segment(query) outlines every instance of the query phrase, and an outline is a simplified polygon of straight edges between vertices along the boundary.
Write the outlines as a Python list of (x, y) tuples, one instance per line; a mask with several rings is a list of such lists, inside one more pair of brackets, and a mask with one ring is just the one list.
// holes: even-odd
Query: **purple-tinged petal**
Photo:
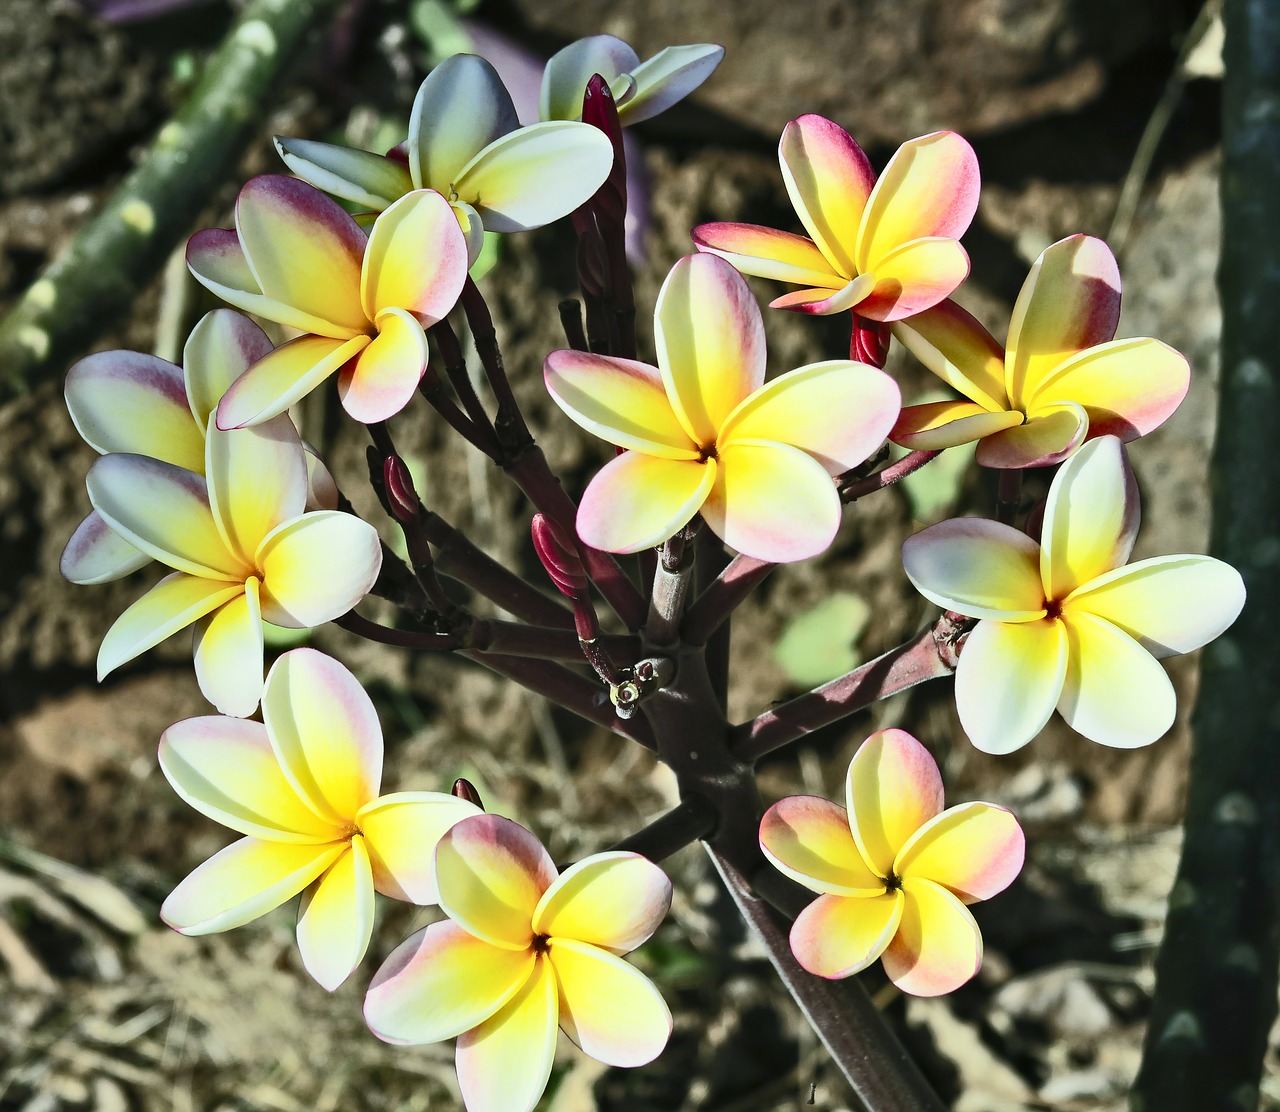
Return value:
[(931, 237), (913, 240), (888, 252), (865, 276), (874, 278), (874, 288), (858, 300), (858, 314), (866, 318), (884, 322), (898, 321), (933, 307), (949, 297), (969, 274), (970, 264), (967, 253), (954, 238)]
[(980, 465), (996, 469), (1014, 469), (1049, 466), (1059, 463), (1071, 456), (1088, 437), (1090, 430), (1088, 415), (1083, 407), (1072, 401), (1044, 407), (1034, 414), (1028, 416), (1025, 422), (991, 434), (979, 444), (975, 458)]
[(195, 325), (184, 347), (183, 364), (187, 396), (191, 412), (201, 432), (205, 433), (220, 400), (238, 378), (253, 365), (271, 353), (273, 346), (266, 334), (250, 319), (232, 310), (218, 309), (206, 314)]
[(812, 240), (805, 237), (752, 224), (724, 222), (713, 222), (696, 226), (690, 234), (699, 251), (714, 254), (726, 260), (742, 273), (809, 287), (843, 288), (848, 280), (834, 270)]
[(370, 234), (361, 277), (361, 296), (364, 313), (381, 328), (380, 315), (391, 308), (412, 314), (424, 328), (444, 318), (457, 302), (468, 272), (467, 243), (449, 202), (439, 193), (423, 189), (405, 195), (379, 215)]
[(377, 320), (379, 332), (373, 341), (343, 367), (338, 379), (338, 391), (344, 410), (355, 420), (367, 424), (383, 421), (401, 411), (412, 399), (427, 366), (428, 348), (425, 334), (419, 321), (407, 311), (389, 308), (379, 314)]
[(893, 336), (931, 371), (958, 392), (990, 412), (1010, 409), (1004, 383), (1004, 350), (974, 317), (949, 299), (907, 320), (894, 322)]
[(948, 448), (972, 442), (1021, 424), (1024, 418), (1017, 412), (988, 412), (975, 402), (955, 400), (904, 407), (889, 436), (894, 443), (913, 450), (932, 450)]
[(91, 510), (78, 526), (63, 551), (59, 565), (61, 574), (70, 582), (80, 585), (93, 585), (117, 580), (147, 565), (153, 558), (115, 532), (96, 510)]
[(307, 494), (307, 473), (304, 450), (290, 418), (283, 414), (250, 428), (225, 431), (215, 427), (209, 428), (206, 446), (206, 470), (210, 507), (224, 543), (247, 565), (252, 565), (262, 539), (278, 525), (304, 513)]

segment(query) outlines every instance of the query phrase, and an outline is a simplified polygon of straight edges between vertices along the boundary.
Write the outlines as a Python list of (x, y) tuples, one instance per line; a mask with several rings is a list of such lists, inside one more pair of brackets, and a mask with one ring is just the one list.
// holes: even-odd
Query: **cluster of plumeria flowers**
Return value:
[[(267, 670), (266, 625), (307, 628), (330, 622), (395, 645), (492, 653), (490, 665), (625, 733), (637, 706), (655, 708), (633, 735), (675, 768), (683, 790), (763, 755), (717, 712), (701, 649), (722, 623), (702, 598), (685, 608), (692, 549), (711, 535), (740, 555), (703, 598), (731, 597), (748, 574), (822, 554), (835, 540), (846, 504), (954, 446), (977, 441), (977, 462), (1018, 478), (1024, 468), (1058, 465), (1045, 505), (1026, 521), (955, 518), (922, 530), (903, 544), (905, 575), (950, 623), (959, 722), (979, 750), (1006, 754), (1031, 740), (1057, 711), (1078, 734), (1115, 748), (1151, 744), (1174, 723), (1174, 690), (1157, 658), (1198, 648), (1229, 627), (1245, 602), (1240, 575), (1209, 556), (1160, 556), (1128, 564), (1139, 524), (1138, 490), (1123, 447), (1166, 421), (1189, 389), (1187, 361), (1157, 339), (1117, 339), (1119, 268), (1101, 240), (1073, 235), (1042, 252), (1016, 301), (1004, 348), (952, 298), (970, 270), (961, 239), (978, 209), (978, 162), (966, 141), (945, 130), (904, 143), (880, 174), (838, 123), (809, 114), (787, 124), (778, 151), (802, 233), (720, 221), (692, 229), (696, 252), (674, 263), (656, 300), (653, 365), (639, 360), (622, 324), (631, 307), (616, 270), (625, 197), (619, 128), (670, 107), (711, 75), (723, 51), (710, 45), (673, 47), (644, 62), (620, 40), (596, 35), (556, 54), (544, 75), (539, 122), (526, 126), (492, 65), (464, 54), (436, 66), (418, 90), (405, 142), (383, 154), (282, 137), (276, 146), (293, 176), (260, 175), (240, 190), (232, 229), (198, 231), (187, 248), (191, 273), (228, 304), (198, 321), (178, 366), (133, 351), (92, 354), (69, 371), (65, 396), (78, 431), (101, 456), (87, 476), (91, 512), (68, 543), (61, 568), (75, 583), (107, 583), (157, 561), (170, 570), (106, 632), (98, 678), (193, 625), (196, 679), (218, 714), (176, 723), (160, 739), (159, 768), (186, 803), (242, 836), (177, 885), (161, 914), (185, 935), (230, 930), (301, 894), (296, 939), (304, 968), (329, 991), (350, 978), (372, 945), (376, 893), (442, 913), (387, 956), (368, 989), (364, 1014), (375, 1035), (394, 1044), (456, 1039), (461, 1096), (471, 1112), (532, 1110), (549, 1082), (559, 1029), (601, 1063), (635, 1067), (659, 1055), (672, 1032), (671, 1014), (654, 984), (623, 957), (647, 941), (668, 913), (672, 885), (652, 859), (630, 849), (595, 853), (561, 870), (529, 830), (483, 810), (474, 790), (381, 792), (384, 741), (372, 701), (345, 666), (309, 647), (283, 652)], [(1023, 866), (1024, 834), (1009, 810), (975, 801), (944, 809), (941, 774), (926, 748), (902, 729), (872, 735), (849, 764), (845, 807), (806, 795), (764, 806), (739, 783), (749, 844), (732, 844), (725, 812), (693, 831), (744, 868), (754, 854), (819, 895), (789, 931), (793, 960), (818, 978), (846, 978), (877, 961), (903, 993), (948, 993), (978, 972), (983, 942), (969, 905), (1007, 888)], [(572, 216), (591, 336), (567, 317), (570, 346), (545, 358), (545, 388), (567, 418), (619, 449), (573, 506), (541, 462), (509, 390), (471, 271), (486, 234), (525, 231)], [(421, 392), (459, 433), (508, 469), (535, 502), (534, 545), (566, 609), (467, 548), (458, 578), (524, 621), (478, 621), (441, 590), (430, 553), (462, 542), (420, 503), (386, 425)], [(353, 515), (326, 467), (299, 435), (288, 409), (333, 375), (346, 414), (371, 428), (378, 496), (403, 529), (412, 566), (390, 563), (376, 528)], [(803, 314), (850, 314), (850, 354), (768, 376), (763, 316), (744, 274), (798, 286), (771, 304)], [(907, 408), (883, 363), (892, 336), (961, 397)], [(449, 316), (461, 303), (500, 411), (491, 420), (471, 382)], [(372, 591), (401, 603), (410, 625), (382, 628), (352, 611)], [(652, 596), (643, 598), (616, 557), (657, 548)], [(609, 638), (593, 610), (593, 584), (631, 634)], [(876, 472), (886, 438), (911, 451), (901, 464)], [(703, 766), (681, 721), (715, 724), (722, 736), (697, 735)], [(554, 661), (576, 657), (596, 673), (590, 682)], [(278, 327), (278, 345), (245, 313)], [(542, 656), (541, 671), (511, 661)]]

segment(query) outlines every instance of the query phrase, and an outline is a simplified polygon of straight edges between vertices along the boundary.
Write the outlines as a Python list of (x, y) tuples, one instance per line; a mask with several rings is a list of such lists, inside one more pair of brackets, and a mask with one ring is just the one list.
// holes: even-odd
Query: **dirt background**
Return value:
[[(1134, 450), (1146, 518), (1136, 556), (1205, 549), (1208, 521), (1204, 460), (1212, 439), (1219, 324), (1216, 294), (1219, 26), (1184, 50), (1200, 6), (1190, 0), (792, 0), (653, 0), (642, 7), (591, 0), (506, 0), (475, 13), (541, 58), (579, 35), (607, 31), (632, 42), (642, 58), (671, 43), (711, 41), (729, 48), (722, 67), (692, 101), (637, 129), (651, 189), (644, 267), (636, 280), (642, 352), (651, 351), (652, 298), (696, 222), (731, 219), (794, 227), (775, 159), (785, 121), (812, 110), (839, 120), (882, 166), (900, 141), (945, 126), (968, 136), (983, 168), (982, 205), (966, 241), (974, 266), (960, 299), (1000, 337), (1028, 265), (1049, 242), (1078, 231), (1108, 237), (1120, 260), (1126, 291), (1120, 335), (1155, 335), (1185, 352), (1194, 366), (1191, 394), (1176, 416)], [(155, 911), (170, 887), (229, 839), (175, 798), (155, 766), (155, 741), (170, 722), (206, 711), (191, 674), (189, 640), (179, 637), (97, 686), (92, 665), (103, 632), (155, 573), (92, 589), (68, 586), (56, 573), (60, 550), (87, 506), (82, 480), (92, 459), (64, 412), (60, 368), (0, 414), (0, 1110), (457, 1109), (449, 1046), (392, 1050), (366, 1032), (358, 1010), (368, 975), (399, 938), (429, 919), (415, 908), (384, 907), (367, 963), (332, 997), (307, 980), (297, 959), (289, 907), (229, 935), (188, 941), (159, 926)], [(945, 1001), (902, 1001), (872, 971), (867, 981), (956, 1110), (1121, 1109), (1135, 1068), (1166, 894), (1176, 862), (1195, 659), (1170, 664), (1181, 697), (1178, 727), (1150, 750), (1117, 754), (1053, 727), (1020, 754), (999, 760), (978, 755), (960, 735), (944, 682), (896, 698), (761, 766), (768, 797), (800, 790), (836, 797), (849, 756), (870, 730), (903, 723), (918, 732), (943, 763), (951, 801), (982, 796), (1015, 806), (1033, 842), (1028, 868), (1014, 889), (979, 909), (988, 955), (978, 980)], [(111, 190), (183, 92), (230, 16), (221, 0), (189, 3), (167, 16), (120, 22), (121, 0), (4, 0), (0, 5), (0, 305), (16, 296)], [(672, 783), (639, 749), (577, 724), (518, 689), (450, 660), (403, 657), (326, 629), (313, 642), (353, 666), (374, 692), (388, 737), (387, 788), (443, 788), (460, 774), (480, 783), (485, 799), (534, 828), (560, 861), (604, 848), (672, 804)], [(669, 862), (678, 890), (671, 918), (640, 959), (674, 1007), (677, 1032), (661, 1060), (642, 1071), (604, 1070), (566, 1048), (546, 1110), (782, 1109), (850, 1107), (850, 1095), (722, 901), (698, 852), (690, 849)], [(867, 658), (909, 637), (929, 615), (902, 575), (897, 548), (912, 527), (913, 505), (897, 490), (859, 504), (824, 558), (776, 573), (735, 624), (731, 713), (744, 718), (792, 690), (772, 651), (788, 621), (835, 589), (859, 593), (872, 609), (857, 650)], [(266, 138), (274, 132), (377, 145), (398, 140), (427, 60), (419, 3), (354, 3), (264, 114), (262, 138), (246, 156), (241, 175), (279, 170)], [(504, 241), (501, 270), (486, 284), (513, 380), (552, 461), (574, 488), (607, 457), (549, 406), (538, 373), (544, 353), (563, 344), (554, 307), (573, 285), (567, 232), (558, 228)], [(395, 427), (428, 501), (496, 556), (528, 567), (527, 511), (482, 461), (422, 412)], [(176, 305), (204, 308), (179, 265), (138, 299), (135, 310), (94, 347), (162, 348), (173, 341), (157, 323)], [(342, 423), (332, 398), (315, 398), (302, 419), (359, 508), (379, 520), (362, 480), (363, 439)], [(842, 355), (839, 323), (767, 314), (772, 370)], [(989, 511), (992, 484), (975, 472), (957, 487), (955, 510)], [(908, 394), (930, 387), (927, 374), (897, 352), (891, 365)], [(1146, 131), (1167, 111), (1150, 163), (1134, 167)], [(224, 184), (205, 224), (223, 224), (237, 184)], [(1269, 1069), (1264, 1106), (1280, 1108), (1280, 1073)]]

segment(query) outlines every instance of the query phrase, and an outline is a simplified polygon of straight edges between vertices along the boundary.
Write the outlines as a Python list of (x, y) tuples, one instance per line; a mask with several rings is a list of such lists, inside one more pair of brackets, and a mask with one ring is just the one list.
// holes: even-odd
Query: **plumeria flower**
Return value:
[(224, 395), (215, 416), (222, 430), (256, 424), (280, 414), (337, 371), (343, 406), (354, 419), (367, 423), (384, 420), (405, 407), (425, 370), (428, 352), (424, 329), (442, 319), (456, 303), (467, 274), (466, 246), (448, 203), (437, 192), (417, 191), (407, 194), (377, 218), (369, 235), (338, 204), (308, 184), (278, 174), (251, 178), (237, 197), (234, 230), (204, 230), (191, 237), (187, 252), (188, 266), (199, 281), (229, 304), (305, 333), (257, 361)]
[[(147, 456), (203, 475), (205, 463), (205, 435), (210, 416), (225, 390), (252, 364), (273, 350), (265, 333), (244, 315), (223, 309), (206, 314), (195, 326), (185, 346), (182, 368), (151, 355), (123, 350), (96, 353), (77, 362), (68, 373), (64, 395), (72, 420), (84, 440), (100, 454), (125, 453)], [(95, 584), (116, 580), (146, 565), (153, 558), (116, 533), (94, 509), (78, 526), (63, 552), (60, 568), (64, 577), (77, 584)], [(323, 463), (308, 449), (308, 509), (337, 508), (337, 489)]]
[(988, 803), (974, 801), (943, 810), (943, 786), (936, 763), (916, 738), (897, 728), (875, 733), (857, 750), (846, 778), (846, 809), (817, 796), (786, 797), (768, 810), (761, 821), (760, 844), (766, 856), (784, 874), (821, 895), (796, 918), (789, 940), (797, 961), (811, 973), (832, 979), (848, 977), (881, 958), (887, 976), (903, 993), (932, 997), (953, 991), (977, 973), (984, 951), (978, 925), (965, 905), (992, 897), (1007, 887), (1022, 869), (1025, 851), (1025, 836), (1011, 811)]
[(663, 542), (701, 512), (709, 527), (734, 549), (767, 561), (795, 561), (825, 550), (838, 530), (842, 506), (832, 477), (864, 461), (879, 447), (899, 411), (900, 393), (892, 380), (876, 369), (849, 361), (830, 361), (804, 366), (765, 383), (765, 339), (760, 312), (743, 279), (728, 263), (707, 254), (681, 259), (669, 274), (659, 294), (655, 316), (658, 368), (640, 362), (566, 350), (552, 352), (545, 362), (545, 379), (555, 401), (577, 424), (625, 449), (590, 482), (577, 513), (578, 534), (589, 544), (608, 551), (632, 552)]
[(334, 991), (365, 956), (373, 924), (374, 892), (420, 905), (437, 902), (432, 847), (453, 823), (480, 812), (472, 803), (440, 792), (412, 791), (379, 796), (383, 762), (383, 739), (373, 703), (353, 675), (337, 661), (305, 647), (283, 654), (270, 670), (263, 696), (263, 723), (213, 716), (184, 720), (164, 731), (159, 748), (160, 767), (177, 794), (201, 813), (245, 836), (192, 871), (165, 900), (160, 915), (172, 927), (185, 935), (204, 935), (243, 925), (302, 892), (296, 935), (305, 968), (324, 988)]
[(913, 449), (943, 448), (978, 440), (977, 462), (996, 469), (1041, 466), (1060, 462), (1088, 438), (1111, 434), (1128, 442), (1155, 429), (1171, 415), (1188, 391), (1190, 368), (1184, 356), (1153, 338), (1114, 340), (1120, 309), (1120, 277), (1116, 262), (1105, 242), (1079, 234), (1050, 245), (1035, 262), (1015, 304), (1004, 350), (974, 318), (950, 300), (893, 326), (893, 335), (964, 398), (906, 407), (892, 435), (894, 442)]
[(455, 824), (438, 842), (435, 865), (440, 907), (450, 917), (411, 936), (390, 955), (373, 980), (365, 1001), (365, 1018), (375, 1035), (391, 1043), (418, 1044), (458, 1037), (455, 1063), (467, 1112), (531, 1112), (549, 1081), (559, 1027), (589, 1056), (613, 1066), (639, 1066), (660, 1054), (672, 1030), (671, 1014), (652, 982), (621, 958), (650, 937), (669, 909), (672, 884), (656, 865), (632, 852), (608, 852), (588, 857), (559, 874), (548, 852), (532, 834), (507, 818), (481, 814)]
[(276, 146), (291, 171), (327, 192), (381, 212), (411, 189), (435, 189), (449, 200), (468, 244), (471, 262), (478, 256), (484, 231), (513, 232), (537, 228), (567, 215), (592, 196), (608, 175), (613, 159), (612, 145), (604, 135), (590, 125), (561, 121), (521, 126), (510, 96), (493, 67), (478, 55), (458, 54), (444, 60), (422, 81), (412, 111), (404, 159), (362, 151), (306, 140), (277, 137)]
[(774, 300), (770, 306), (823, 315), (853, 310), (857, 316), (880, 322), (896, 321), (937, 304), (955, 290), (969, 272), (969, 258), (957, 240), (967, 230), (978, 204), (979, 176), (975, 154), (963, 137), (943, 130), (903, 143), (878, 179), (862, 149), (840, 126), (812, 113), (791, 121), (782, 132), (779, 151), (784, 183), (808, 237), (749, 224), (708, 222), (692, 230), (697, 248), (723, 257), (744, 273), (791, 283), (803, 287)]
[(264, 654), (262, 620), (294, 629), (319, 625), (345, 614), (369, 592), (381, 567), (381, 544), (371, 524), (339, 511), (304, 512), (307, 495), (306, 455), (287, 415), (251, 429), (223, 431), (210, 424), (205, 447), (205, 475), (141, 455), (111, 454), (96, 460), (87, 477), (90, 501), (109, 527), (140, 550), (174, 570), (120, 616), (104, 638), (98, 656), (98, 679), (175, 633), (195, 623), (195, 669), (202, 692), (221, 713), (247, 717), (257, 708), (262, 690)]
[(908, 578), (925, 597), (946, 608), (979, 620), (964, 644), (956, 674), (956, 699), (960, 722), (973, 744), (983, 752), (1004, 754), (1020, 748), (1040, 732), (1056, 708), (1071, 728), (1093, 741), (1122, 749), (1153, 743), (1171, 727), (1176, 711), (1174, 690), (1157, 658), (1193, 651), (1219, 635), (1238, 617), (1246, 595), (1240, 575), (1226, 563), (1201, 555), (1162, 555), (1126, 566), (1139, 525), (1140, 510), (1136, 484), (1119, 439), (1107, 435), (1089, 442), (1060, 467), (1048, 493), (1040, 544), (1010, 526), (983, 519), (952, 519), (926, 529), (904, 542), (903, 561)]
[(625, 126), (650, 119), (683, 99), (707, 80), (723, 58), (725, 48), (711, 44), (692, 44), (665, 48), (643, 63), (628, 44), (610, 34), (582, 38), (558, 51), (548, 62), (543, 75), (540, 98), (540, 116), (545, 120), (578, 120), (581, 115), (587, 82), (597, 73), (605, 79), (617, 106), (619, 121)]

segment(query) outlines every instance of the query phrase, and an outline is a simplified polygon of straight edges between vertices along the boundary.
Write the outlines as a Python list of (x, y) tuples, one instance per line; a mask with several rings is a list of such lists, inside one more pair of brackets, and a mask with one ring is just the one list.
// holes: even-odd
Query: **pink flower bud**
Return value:
[(535, 550), (547, 573), (560, 591), (571, 600), (581, 598), (587, 590), (587, 577), (576, 552), (551, 522), (541, 514), (534, 514), (531, 525), (531, 534)]

